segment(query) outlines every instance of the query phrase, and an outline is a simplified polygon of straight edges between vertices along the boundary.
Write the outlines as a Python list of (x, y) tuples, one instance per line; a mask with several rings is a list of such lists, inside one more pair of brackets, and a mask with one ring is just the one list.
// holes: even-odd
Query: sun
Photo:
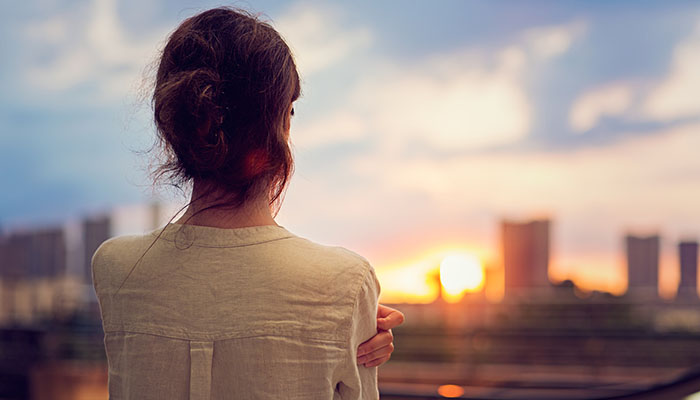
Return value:
[(440, 264), (440, 281), (446, 294), (450, 297), (457, 297), (457, 301), (464, 292), (474, 292), (480, 290), (484, 284), (484, 270), (482, 264), (478, 258), (470, 254), (464, 253), (452, 254), (445, 257)]

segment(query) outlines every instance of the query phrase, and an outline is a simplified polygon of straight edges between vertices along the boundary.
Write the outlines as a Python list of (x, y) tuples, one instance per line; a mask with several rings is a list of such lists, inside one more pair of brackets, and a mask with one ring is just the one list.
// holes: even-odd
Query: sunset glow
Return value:
[(484, 284), (484, 271), (481, 262), (475, 256), (468, 254), (453, 254), (444, 258), (440, 265), (440, 281), (444, 290), (445, 299), (449, 301), (458, 301), (465, 292), (473, 292), (482, 288)]
[[(414, 253), (402, 251), (409, 258), (401, 260), (389, 260), (374, 256), (371, 251), (367, 251), (371, 260), (380, 259), (375, 265), (377, 275), (382, 285), (381, 301), (388, 303), (431, 303), (438, 298), (441, 285), (444, 300), (451, 302), (459, 302), (466, 293), (483, 291), (486, 299), (492, 302), (500, 302), (504, 294), (504, 274), (502, 261), (498, 258), (495, 241), (490, 247), (486, 243), (481, 246), (457, 245), (457, 240), (441, 239), (448, 243), (444, 246), (432, 245), (425, 250)], [(594, 254), (576, 253), (572, 254), (554, 249), (549, 269), (549, 276), (552, 283), (556, 284), (568, 279), (574, 282), (581, 293), (588, 293), (596, 290), (610, 293), (616, 296), (623, 295), (627, 289), (627, 275), (624, 254), (619, 250), (617, 254)], [(659, 295), (665, 299), (674, 299), (679, 279), (677, 268), (677, 256), (673, 247), (668, 247), (662, 252), (659, 271)], [(478, 268), (466, 267), (461, 276), (458, 267), (454, 273), (450, 265), (454, 262), (477, 263)], [(471, 282), (478, 281), (480, 275), (480, 282), (475, 288)]]
[[(404, 254), (405, 258), (395, 259), (384, 257), (371, 251), (366, 251), (376, 270), (381, 286), (381, 294), (380, 301), (387, 303), (431, 303), (439, 297), (441, 291), (444, 299), (449, 302), (458, 302), (466, 293), (484, 290), (486, 297), (493, 301), (499, 301), (502, 296), (502, 280), (491, 273), (501, 271), (494, 262), (495, 253), (489, 250), (490, 245), (486, 243), (459, 243), (459, 240), (442, 237), (435, 233), (432, 242), (423, 248), (417, 242), (411, 252), (408, 245), (394, 251)], [(449, 264), (455, 262), (476, 264), (476, 271), (471, 272), (471, 278), (448, 272)], [(449, 289), (445, 287), (440, 278), (440, 269), (446, 260), (454, 260), (447, 262), (448, 267), (442, 275), (451, 276)], [(481, 277), (476, 285), (472, 284), (474, 274)], [(466, 270), (470, 270), (474, 267), (466, 266)]]

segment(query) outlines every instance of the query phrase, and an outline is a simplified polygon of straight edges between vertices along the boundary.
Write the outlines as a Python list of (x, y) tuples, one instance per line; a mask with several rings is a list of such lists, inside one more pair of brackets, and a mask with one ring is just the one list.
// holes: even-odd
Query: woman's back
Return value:
[[(304, 399), (357, 398), (377, 398), (376, 368), (365, 368), (356, 364), (356, 347), (376, 333), (376, 315), (379, 286), (371, 266), (360, 256), (341, 248), (322, 246), (296, 236), (276, 225), (232, 229), (170, 224), (149, 250), (159, 231), (141, 236), (125, 236), (106, 241), (93, 257), (94, 282), (102, 313), (110, 374), (110, 393), (113, 398), (223, 399), (236, 398)], [(137, 268), (125, 279), (141, 255)]]

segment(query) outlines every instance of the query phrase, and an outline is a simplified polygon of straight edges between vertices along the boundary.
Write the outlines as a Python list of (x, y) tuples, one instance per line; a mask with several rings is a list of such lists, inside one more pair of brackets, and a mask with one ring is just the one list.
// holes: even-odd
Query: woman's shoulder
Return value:
[(309, 239), (297, 236), (293, 236), (287, 241), (280, 242), (281, 250), (289, 257), (297, 258), (300, 262), (309, 264), (316, 267), (321, 266), (325, 269), (338, 270), (348, 270), (364, 276), (373, 270), (370, 263), (366, 258), (355, 252), (344, 247), (321, 244)]
[(294, 269), (297, 273), (307, 274), (311, 276), (322, 276), (333, 277), (332, 282), (344, 288), (340, 291), (350, 290), (348, 294), (359, 291), (364, 286), (371, 286), (379, 293), (379, 284), (373, 267), (369, 261), (361, 255), (344, 247), (324, 245), (310, 240), (296, 236), (279, 244), (285, 247), (282, 249), (286, 257), (291, 257), (290, 262), (295, 264)]
[(117, 258), (131, 252), (144, 248), (148, 246), (148, 241), (153, 239), (153, 232), (148, 232), (150, 233), (139, 235), (121, 235), (110, 238), (103, 242), (96, 250), (92, 257), (92, 266), (99, 265), (113, 261)]
[(365, 266), (369, 266), (370, 264), (366, 258), (355, 252), (347, 248), (341, 246), (321, 244), (312, 240), (298, 236), (294, 236), (292, 241), (293, 245), (298, 247), (302, 251), (308, 254), (317, 254), (320, 256), (333, 257), (347, 260), (348, 261)]
[(134, 256), (140, 254), (153, 242), (154, 236), (154, 232), (150, 232), (145, 234), (125, 235), (116, 236), (106, 240), (95, 251), (92, 256), (91, 263), (93, 283), (97, 289), (98, 283), (103, 285), (114, 278), (120, 276), (123, 268), (127, 265), (126, 260), (135, 261)]

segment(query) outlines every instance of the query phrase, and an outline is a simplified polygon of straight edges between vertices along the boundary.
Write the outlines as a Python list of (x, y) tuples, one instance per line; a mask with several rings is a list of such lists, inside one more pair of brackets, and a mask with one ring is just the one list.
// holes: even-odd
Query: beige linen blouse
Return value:
[[(110, 399), (378, 399), (376, 368), (366, 368), (356, 364), (356, 347), (376, 333), (376, 314), (379, 285), (372, 267), (361, 257), (343, 248), (322, 246), (296, 236), (279, 226), (265, 226), (231, 229), (168, 224), (157, 241), (160, 229), (145, 235), (116, 237), (102, 244), (92, 258), (93, 281), (101, 309), (109, 371)], [(143, 254), (142, 258), (127, 280), (128, 272)]]

